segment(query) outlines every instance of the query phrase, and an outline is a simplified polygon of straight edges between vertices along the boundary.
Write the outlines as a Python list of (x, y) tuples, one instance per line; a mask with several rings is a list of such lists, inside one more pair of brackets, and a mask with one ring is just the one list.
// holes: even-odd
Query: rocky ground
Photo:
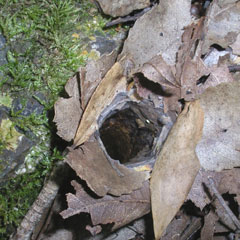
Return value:
[(0, 228), (0, 239), (6, 239), (14, 231), (38, 194), (45, 178), (50, 172), (55, 163), (62, 160), (62, 152), (67, 144), (55, 135), (55, 127), (52, 122), (53, 116), (53, 104), (59, 96), (64, 95), (63, 88), (66, 82), (77, 70), (80, 66), (84, 66), (89, 59), (97, 59), (103, 54), (119, 47), (125, 35), (123, 31), (118, 32), (113, 29), (103, 31), (103, 27), (107, 20), (101, 17), (95, 5), (88, 1), (79, 2), (75, 1), (55, 1), (51, 2), (25, 1), (18, 2), (9, 0), (5, 3), (0, 1), (0, 93)]

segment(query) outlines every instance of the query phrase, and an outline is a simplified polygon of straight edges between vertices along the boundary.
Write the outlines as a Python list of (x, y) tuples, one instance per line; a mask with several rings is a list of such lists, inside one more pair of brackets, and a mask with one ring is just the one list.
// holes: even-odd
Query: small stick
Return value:
[(216, 187), (215, 188), (215, 184), (214, 181), (212, 177), (208, 177), (209, 182), (209, 186), (216, 197), (231, 219), (239, 231), (240, 229), (240, 223), (236, 216), (233, 213), (229, 207), (225, 202), (221, 195), (218, 191)]

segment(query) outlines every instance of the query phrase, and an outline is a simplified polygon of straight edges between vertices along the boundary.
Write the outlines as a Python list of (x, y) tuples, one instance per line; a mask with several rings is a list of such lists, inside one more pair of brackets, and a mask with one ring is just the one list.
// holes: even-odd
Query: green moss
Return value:
[[(54, 144), (53, 126), (49, 117), (51, 115), (54, 103), (64, 90), (64, 86), (66, 82), (77, 70), (80, 66), (84, 66), (88, 58), (96, 57), (93, 52), (88, 53), (85, 49), (87, 44), (84, 38), (93, 39), (96, 33), (104, 35), (112, 35), (116, 33), (113, 29), (103, 31), (103, 27), (108, 20), (99, 15), (94, 5), (87, 0), (77, 1), (79, 0), (45, 0), (41, 1), (33, 0), (0, 0), (0, 29), (7, 41), (7, 57), (8, 63), (0, 67), (0, 88), (0, 92), (4, 91), (6, 95), (0, 95), (0, 103), (10, 108), (11, 100), (22, 92), (38, 100), (45, 108), (41, 115), (32, 114), (26, 117), (21, 116), (21, 111), (17, 112), (11, 111), (11, 121), (21, 129), (26, 132), (31, 131), (37, 138), (37, 145), (33, 147), (25, 159), (26, 163), (19, 172), (23, 173), (26, 169), (28, 172), (8, 181), (7, 185), (0, 188), (0, 239), (7, 239), (10, 233), (16, 228), (41, 189), (44, 178), (50, 171), (56, 159), (61, 159), (61, 152), (52, 147), (51, 140)], [(35, 96), (35, 92), (41, 92), (46, 98), (46, 100), (42, 100)]]
[(0, 126), (0, 150), (2, 150), (4, 148), (14, 151), (17, 148), (18, 144), (18, 140), (20, 136), (23, 136), (18, 132), (16, 131), (14, 123), (8, 119), (2, 119)]
[(0, 107), (2, 105), (10, 108), (12, 104), (12, 99), (9, 95), (5, 94), (1, 93), (3, 94), (0, 94)]

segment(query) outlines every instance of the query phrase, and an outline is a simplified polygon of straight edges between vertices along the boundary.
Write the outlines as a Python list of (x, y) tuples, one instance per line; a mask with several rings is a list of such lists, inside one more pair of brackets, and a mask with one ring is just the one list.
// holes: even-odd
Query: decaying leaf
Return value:
[(105, 75), (113, 65), (117, 56), (117, 50), (113, 50), (110, 54), (105, 54), (95, 61), (91, 60), (87, 63), (86, 67), (80, 68), (80, 79), (81, 88), (80, 86), (81, 92), (81, 106), (84, 110), (86, 106), (93, 93), (100, 82)]
[(115, 197), (107, 195), (102, 198), (97, 199), (93, 197), (86, 193), (82, 186), (75, 181), (72, 181), (72, 184), (76, 191), (76, 195), (69, 193), (68, 195), (67, 193), (68, 209), (64, 210), (61, 214), (63, 218), (67, 218), (76, 214), (83, 212), (90, 213), (93, 225), (103, 224), (114, 223), (113, 230), (118, 228), (146, 214), (150, 211), (150, 202), (149, 181), (145, 182), (142, 187), (138, 190), (134, 191), (128, 195), (123, 195), (119, 197)]
[(97, 128), (97, 120), (103, 109), (107, 107), (118, 93), (126, 90), (126, 79), (123, 75), (123, 70), (120, 64), (117, 61), (102, 80), (93, 94), (84, 112), (73, 143), (77, 146), (81, 144), (87, 140), (94, 132)]
[(142, 9), (148, 7), (150, 4), (150, 0), (137, 0), (139, 1), (131, 0), (97, 0), (99, 3), (104, 13), (113, 17), (129, 15), (128, 14), (135, 10)]
[(236, 194), (236, 201), (240, 193), (240, 185), (238, 180), (240, 172), (240, 168), (236, 168), (229, 170), (224, 170), (220, 172), (210, 171), (205, 170), (201, 168), (196, 177), (193, 184), (188, 196), (187, 199), (191, 200), (194, 204), (202, 210), (205, 206), (211, 202), (211, 198), (210, 200), (208, 193), (206, 191), (206, 187), (208, 179), (208, 177), (212, 177), (214, 180), (217, 188), (221, 195), (222, 194), (229, 192), (231, 194)]
[(69, 79), (65, 87), (66, 92), (67, 92), (70, 97), (71, 98), (59, 98), (55, 104), (54, 106), (55, 114), (53, 121), (56, 123), (57, 127), (57, 134), (62, 138), (67, 141), (71, 141), (75, 136), (79, 123), (82, 114), (82, 110), (80, 106), (80, 100), (79, 87), (78, 80), (76, 76), (72, 77), (74, 78)]
[(240, 98), (240, 82), (238, 81), (227, 83), (223, 83), (213, 88), (213, 87), (208, 88), (203, 94), (200, 99), (201, 105), (204, 111), (204, 120), (203, 135), (201, 140), (196, 147), (196, 152), (202, 167), (208, 170), (212, 170), (219, 171), (223, 169), (228, 169), (240, 166), (240, 137), (239, 139), (240, 131), (239, 119), (240, 105), (239, 106)]
[(123, 50), (119, 58), (120, 59), (126, 55), (128, 60), (130, 58), (134, 63), (137, 69), (138, 68), (151, 59), (157, 54), (161, 54), (165, 62), (169, 65), (174, 65), (176, 60), (176, 54), (178, 50), (181, 43), (181, 36), (183, 32), (185, 27), (191, 23), (191, 19), (190, 12), (191, 2), (188, 0), (172, 0), (168, 1), (161, 1), (148, 12), (138, 19), (132, 29), (130, 29), (128, 37), (124, 44)]
[(145, 180), (149, 178), (149, 172), (138, 172), (132, 169), (130, 169), (119, 163), (119, 161), (113, 160), (108, 158), (100, 147), (99, 143), (96, 141), (92, 142), (86, 142), (79, 148), (71, 151), (67, 156), (66, 161), (76, 172), (79, 177), (87, 182), (87, 185), (99, 196), (103, 196), (109, 193), (116, 196), (121, 196), (119, 195), (130, 193), (134, 190), (140, 188)]
[(216, 44), (220, 45), (222, 48), (226, 48), (235, 42), (239, 33), (240, 29), (240, 1), (234, 1), (228, 2), (226, 1), (216, 0), (211, 2), (212, 3), (209, 9), (204, 26), (204, 36), (205, 34), (203, 46), (202, 53), (203, 54), (207, 53), (211, 45)]
[(186, 105), (183, 111), (179, 116), (168, 137), (156, 161), (153, 171), (150, 185), (151, 189), (151, 199), (154, 228), (155, 238), (159, 239), (168, 225), (175, 215), (185, 200), (199, 169), (199, 163), (195, 153), (195, 148), (198, 141), (200, 140), (202, 133), (204, 114), (199, 101), (195, 101)]

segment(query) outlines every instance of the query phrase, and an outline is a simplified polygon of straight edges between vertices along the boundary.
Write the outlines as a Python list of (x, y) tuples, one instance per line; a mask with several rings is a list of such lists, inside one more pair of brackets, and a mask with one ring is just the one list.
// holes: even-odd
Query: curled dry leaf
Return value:
[(117, 160), (108, 159), (97, 141), (91, 142), (86, 142), (79, 148), (71, 151), (67, 156), (66, 161), (75, 171), (80, 178), (86, 181), (88, 186), (99, 196), (103, 196), (109, 193), (113, 195), (120, 196), (120, 195), (130, 193), (134, 190), (140, 188), (145, 180), (149, 178), (149, 172), (138, 172), (132, 169), (128, 168), (121, 164)]
[(196, 152), (202, 167), (208, 170), (220, 171), (224, 169), (229, 169), (240, 166), (240, 125), (239, 120), (240, 104), (239, 106), (240, 98), (240, 81), (233, 81), (235, 82), (222, 83), (215, 87), (208, 88), (203, 94), (200, 99), (201, 106), (204, 111), (204, 120), (203, 135), (201, 140), (196, 147)]
[[(178, 109), (180, 111), (180, 106), (178, 103), (178, 99), (180, 99), (180, 84), (176, 81), (174, 72), (175, 72), (174, 67), (170, 67), (164, 60), (161, 55), (157, 55), (147, 62), (143, 64), (142, 68), (140, 69), (138, 73), (134, 75), (134, 80), (137, 88), (137, 92), (140, 97), (147, 99), (151, 99), (154, 103), (156, 107), (160, 107), (164, 106), (164, 111), (168, 113), (168, 110), (174, 110)], [(163, 100), (161, 96), (165, 96)], [(141, 72), (144, 76), (140, 75)]]
[(168, 137), (156, 161), (153, 171), (150, 184), (151, 190), (151, 201), (153, 217), (155, 238), (159, 239), (168, 225), (175, 215), (185, 200), (200, 167), (195, 151), (196, 144), (200, 140), (202, 133), (204, 114), (199, 101), (194, 101), (196, 102), (186, 104), (186, 105), (183, 111), (179, 116)]
[(232, 1), (229, 3), (226, 1), (216, 0), (211, 2), (212, 3), (207, 14), (205, 23), (204, 24), (204, 41), (203, 45), (202, 54), (206, 54), (208, 51), (210, 46), (214, 44), (219, 44), (222, 48), (226, 48), (235, 42), (239, 33), (240, 29), (240, 1)]
[(171, 0), (167, 1), (160, 1), (160, 3), (152, 8), (152, 9), (137, 20), (132, 29), (130, 29), (128, 37), (124, 44), (123, 50), (119, 58), (126, 56), (128, 60), (129, 58), (135, 63), (136, 68), (141, 67), (145, 63), (151, 59), (157, 54), (161, 54), (165, 62), (169, 65), (174, 65), (176, 60), (176, 54), (178, 50), (181, 43), (181, 37), (184, 28), (191, 23), (191, 17), (190, 12), (191, 2), (188, 0)]
[(137, 0), (139, 1), (131, 0), (97, 0), (101, 7), (104, 13), (113, 17), (129, 15), (128, 14), (135, 10), (142, 9), (148, 7), (150, 4), (150, 0)]
[(57, 127), (57, 134), (62, 138), (67, 141), (71, 141), (74, 137), (76, 133), (80, 119), (82, 114), (82, 110), (80, 106), (79, 92), (78, 81), (76, 76), (68, 80), (65, 88), (66, 91), (70, 97), (70, 98), (67, 99), (63, 98), (59, 98), (55, 104), (54, 106), (55, 114), (53, 121), (56, 123)]
[(72, 184), (76, 191), (76, 195), (69, 193), (67, 195), (68, 208), (60, 213), (63, 218), (67, 218), (76, 214), (83, 212), (89, 213), (90, 214), (93, 225), (114, 223), (113, 230), (118, 228), (146, 214), (150, 211), (150, 200), (149, 183), (147, 180), (140, 189), (135, 191), (128, 195), (123, 195), (119, 197), (115, 197), (107, 195), (102, 198), (97, 199), (93, 197), (86, 193), (82, 186), (75, 181), (72, 181)]
[(87, 63), (86, 67), (80, 68), (80, 76), (81, 82), (80, 80), (81, 88), (80, 86), (81, 92), (81, 106), (84, 110), (86, 106), (93, 93), (100, 82), (105, 75), (113, 65), (116, 59), (117, 55), (117, 50), (113, 50), (110, 54), (105, 54), (102, 56), (97, 60), (96, 61), (92, 60)]
[(79, 126), (74, 140), (74, 145), (78, 146), (83, 143), (94, 133), (97, 128), (97, 120), (102, 111), (108, 106), (119, 92), (126, 90), (126, 79), (123, 75), (123, 70), (120, 64), (117, 61), (102, 80), (93, 94), (84, 112)]

